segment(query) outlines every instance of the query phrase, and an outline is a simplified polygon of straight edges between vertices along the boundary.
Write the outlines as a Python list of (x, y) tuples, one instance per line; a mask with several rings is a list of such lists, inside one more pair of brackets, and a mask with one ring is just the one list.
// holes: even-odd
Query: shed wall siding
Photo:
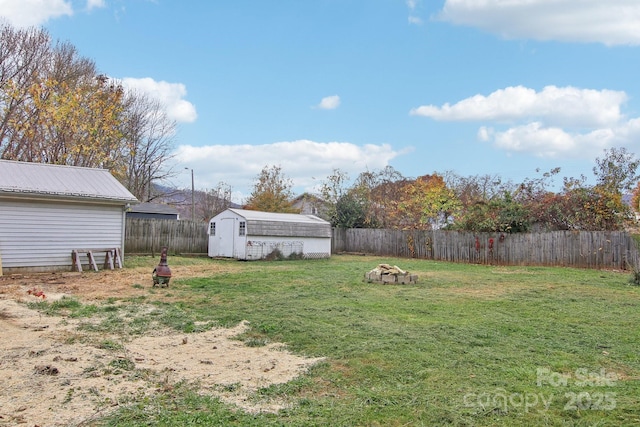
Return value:
[[(324, 257), (330, 257), (331, 251), (331, 238), (303, 237), (289, 237), (257, 236), (247, 236), (247, 240), (245, 245), (246, 253), (244, 257), (239, 259), (259, 259), (269, 254), (277, 244), (287, 245), (288, 244), (295, 244), (300, 247), (303, 255), (311, 255), (315, 258)], [(251, 250), (254, 248), (259, 248), (264, 247), (260, 250)], [(256, 253), (260, 256), (255, 257)], [(254, 257), (250, 256), (252, 253)]]
[[(36, 267), (71, 267), (71, 250), (76, 249), (122, 247), (124, 220), (122, 206), (98, 205), (88, 205), (76, 203), (14, 201), (0, 200), (0, 255), (2, 259), (3, 268)], [(98, 265), (104, 264), (104, 254), (95, 253)]]
[(300, 223), (276, 221), (260, 221), (252, 220), (247, 223), (248, 234), (255, 236), (271, 236), (294, 237), (320, 237), (331, 238), (331, 227), (327, 224), (320, 224)]

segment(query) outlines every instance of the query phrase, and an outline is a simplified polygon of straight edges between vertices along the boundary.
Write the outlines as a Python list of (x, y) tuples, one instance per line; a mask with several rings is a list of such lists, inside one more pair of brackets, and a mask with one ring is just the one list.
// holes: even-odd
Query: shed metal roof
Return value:
[(136, 203), (137, 199), (119, 182), (114, 178), (108, 170), (91, 168), (14, 161), (0, 160), (0, 195), (10, 195), (24, 197), (52, 197), (72, 199), (89, 199), (97, 201)]
[(249, 221), (272, 221), (289, 222), (313, 224), (322, 224), (331, 225), (328, 222), (314, 215), (310, 215), (287, 213), (276, 213), (241, 209), (229, 208), (229, 210), (241, 216)]

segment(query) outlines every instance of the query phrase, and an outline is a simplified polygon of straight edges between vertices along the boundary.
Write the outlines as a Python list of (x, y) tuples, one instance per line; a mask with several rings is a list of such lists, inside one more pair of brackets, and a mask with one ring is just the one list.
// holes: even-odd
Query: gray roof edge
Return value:
[(85, 200), (109, 202), (116, 202), (134, 204), (138, 204), (139, 200), (132, 195), (132, 198), (110, 197), (99, 196), (77, 193), (78, 194), (73, 194), (61, 192), (45, 192), (18, 190), (0, 189), (0, 197), (4, 196), (14, 198), (29, 198), (31, 199), (35, 197), (43, 199), (72, 200), (76, 201), (81, 200)]
[(137, 203), (135, 208), (132, 208), (130, 212), (135, 213), (150, 213), (154, 214), (177, 215), (180, 213), (178, 209), (173, 206), (165, 204), (146, 202)]
[(240, 216), (246, 219), (257, 220), (267, 220), (268, 219), (263, 218), (257, 218), (251, 215), (251, 212), (256, 212), (259, 216), (264, 214), (268, 215), (270, 214), (275, 216), (275, 218), (269, 218), (268, 220), (274, 221), (286, 221), (286, 219), (280, 219), (285, 217), (290, 218), (296, 217), (303, 218), (307, 219), (319, 224), (330, 224), (329, 222), (317, 216), (309, 214), (281, 213), (277, 213), (234, 208), (228, 208), (227, 210), (231, 211)]
[[(39, 197), (64, 199), (118, 202), (129, 203), (139, 203), (138, 199), (106, 169), (30, 162), (25, 162), (10, 160), (0, 160), (0, 166), (5, 164), (8, 168), (0, 168), (0, 194), (6, 194), (16, 197)], [(96, 184), (82, 185), (83, 181)]]
[(95, 167), (79, 166), (65, 165), (50, 163), (34, 162), (28, 161), (10, 160), (0, 159), (0, 163), (11, 163), (23, 165), (24, 164), (33, 165), (36, 167), (40, 166), (44, 166), (48, 168), (76, 169), (81, 169), (93, 171), (93, 172), (98, 171), (104, 171), (110, 174), (110, 170), (103, 168)]

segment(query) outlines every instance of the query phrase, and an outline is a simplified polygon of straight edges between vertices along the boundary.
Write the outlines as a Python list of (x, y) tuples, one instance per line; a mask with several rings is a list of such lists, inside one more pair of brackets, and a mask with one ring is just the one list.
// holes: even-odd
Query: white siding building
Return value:
[(244, 260), (254, 260), (266, 258), (274, 255), (277, 251), (282, 257), (287, 257), (299, 255), (305, 258), (328, 258), (331, 254), (331, 224), (313, 215), (274, 213), (230, 208), (210, 219), (208, 231), (209, 236), (208, 253), (209, 257), (226, 257)]
[[(0, 160), (0, 256), (4, 272), (72, 270), (72, 250), (115, 248), (124, 251), (125, 210), (130, 204), (137, 203), (137, 199), (106, 170), (86, 168)], [(97, 265), (104, 264), (106, 253), (95, 252)], [(88, 265), (88, 260), (83, 259), (83, 264)]]

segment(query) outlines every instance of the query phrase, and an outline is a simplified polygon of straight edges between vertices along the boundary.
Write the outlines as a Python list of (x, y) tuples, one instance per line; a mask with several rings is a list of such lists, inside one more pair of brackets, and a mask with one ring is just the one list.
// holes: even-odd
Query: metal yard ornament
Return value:
[(153, 286), (168, 287), (170, 279), (172, 275), (171, 271), (167, 263), (167, 253), (168, 249), (165, 245), (161, 250), (161, 256), (159, 264), (155, 267), (152, 274), (153, 280)]

